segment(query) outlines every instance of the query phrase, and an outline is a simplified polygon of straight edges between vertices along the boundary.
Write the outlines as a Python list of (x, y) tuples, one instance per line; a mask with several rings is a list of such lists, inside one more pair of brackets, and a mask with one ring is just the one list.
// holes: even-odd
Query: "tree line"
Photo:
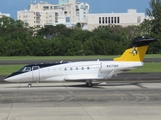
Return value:
[[(56, 26), (46, 26), (43, 28), (33, 28), (28, 26), (30, 25), (19, 20), (15, 20), (9, 17), (4, 17), (0, 18), (0, 56), (63, 56), (86, 55), (118, 55), (123, 53), (123, 52), (128, 46), (135, 37), (140, 36), (153, 37), (157, 38), (161, 38), (160, 34), (161, 32), (161, 0), (150, 0), (150, 9), (146, 9), (147, 15), (153, 18), (149, 20), (144, 20), (144, 22), (138, 26), (129, 26), (125, 27), (119, 26), (101, 26), (92, 30), (94, 31), (83, 30), (81, 25), (79, 22), (74, 28), (68, 28), (64, 25), (61, 24)], [(154, 43), (150, 45), (148, 52), (150, 54), (157, 54), (161, 53), (161, 41)]]

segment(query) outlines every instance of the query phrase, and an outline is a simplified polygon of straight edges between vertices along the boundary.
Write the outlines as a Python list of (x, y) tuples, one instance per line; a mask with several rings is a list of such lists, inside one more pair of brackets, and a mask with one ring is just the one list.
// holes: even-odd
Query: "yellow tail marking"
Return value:
[(130, 48), (125, 51), (122, 56), (118, 58), (114, 58), (114, 61), (143, 61), (145, 55), (148, 48), (148, 44), (147, 46), (143, 46)]

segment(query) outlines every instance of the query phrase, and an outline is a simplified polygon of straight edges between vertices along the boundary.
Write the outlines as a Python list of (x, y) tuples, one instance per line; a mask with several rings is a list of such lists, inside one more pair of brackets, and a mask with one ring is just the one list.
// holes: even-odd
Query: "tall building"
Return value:
[(89, 4), (85, 3), (78, 3), (76, 7), (76, 14), (81, 22), (87, 22), (87, 17), (89, 13), (89, 8), (90, 8)]
[(64, 24), (70, 27), (71, 27), (77, 24), (78, 22), (87, 24), (87, 17), (89, 9), (89, 5), (86, 3), (80, 3), (75, 1), (77, 0), (59, 0), (59, 4), (52, 4), (45, 2), (40, 1), (39, 3), (33, 2), (29, 5), (29, 9), (27, 10), (18, 11), (17, 14), (17, 19), (20, 20), (25, 21), (23, 22), (29, 23), (30, 26), (35, 27), (39, 26), (41, 27), (45, 25), (51, 25)]

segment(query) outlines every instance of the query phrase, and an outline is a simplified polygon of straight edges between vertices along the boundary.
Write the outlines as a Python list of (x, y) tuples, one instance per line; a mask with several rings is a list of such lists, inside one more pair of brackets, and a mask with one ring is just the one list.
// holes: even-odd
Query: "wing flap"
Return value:
[(103, 79), (108, 79), (112, 77), (114, 74), (115, 70), (113, 70)]

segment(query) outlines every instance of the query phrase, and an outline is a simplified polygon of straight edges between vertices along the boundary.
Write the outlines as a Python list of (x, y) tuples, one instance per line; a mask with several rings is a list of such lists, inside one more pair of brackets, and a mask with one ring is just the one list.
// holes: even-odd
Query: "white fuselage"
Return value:
[(88, 61), (86, 62), (71, 62), (64, 64), (55, 65), (47, 67), (42, 68), (35, 70), (16, 75), (5, 79), (5, 81), (12, 82), (25, 82), (44, 81), (48, 81), (52, 82), (57, 81), (61, 82), (66, 81), (76, 81), (81, 80), (79, 81), (90, 80), (105, 80), (110, 78), (114, 75), (116, 75), (125, 71), (137, 68), (138, 67), (143, 66), (143, 62), (124, 62), (106, 61)]

